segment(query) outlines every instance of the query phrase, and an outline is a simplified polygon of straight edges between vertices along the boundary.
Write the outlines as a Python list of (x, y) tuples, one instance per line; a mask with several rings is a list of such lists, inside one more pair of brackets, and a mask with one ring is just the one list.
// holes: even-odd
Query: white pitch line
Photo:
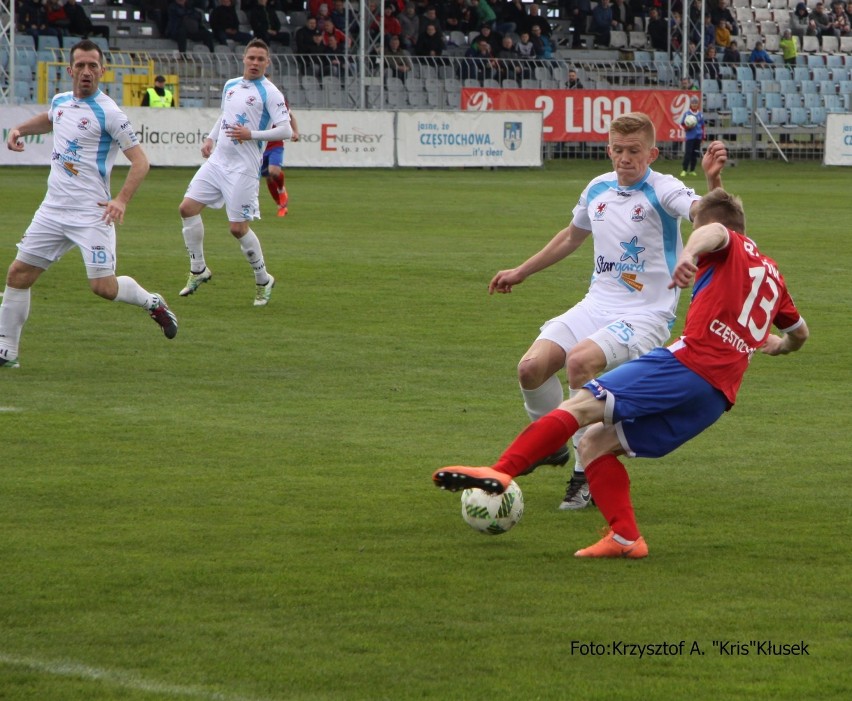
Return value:
[(0, 413), (12, 413), (19, 412), (22, 410), (18, 407), (8, 406), (0, 406)]
[(74, 677), (101, 682), (113, 686), (140, 691), (163, 694), (172, 696), (202, 699), (209, 701), (270, 701), (272, 700), (215, 692), (196, 686), (177, 685), (145, 679), (131, 672), (119, 670), (98, 668), (75, 662), (63, 660), (42, 660), (0, 653), (0, 664), (26, 668), (51, 675), (65, 677)]

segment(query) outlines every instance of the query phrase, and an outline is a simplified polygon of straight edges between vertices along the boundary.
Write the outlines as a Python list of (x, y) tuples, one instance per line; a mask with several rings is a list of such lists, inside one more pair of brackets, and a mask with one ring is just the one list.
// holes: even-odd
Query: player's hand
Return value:
[(496, 292), (505, 294), (511, 292), (514, 285), (519, 284), (526, 278), (518, 273), (516, 269), (500, 271), (493, 277), (489, 285), (489, 294)]
[(297, 131), (293, 131), (292, 135), (290, 139), (291, 142), (296, 142), (300, 140), (300, 135)]
[(225, 128), (225, 132), (228, 137), (235, 140), (240, 143), (251, 140), (251, 131), (248, 127), (241, 125), (230, 125)]
[(769, 334), (763, 346), (761, 346), (760, 351), (765, 354), (772, 356), (780, 355), (785, 353), (785, 345), (784, 338), (775, 334)]
[(719, 141), (712, 141), (706, 150), (702, 160), (702, 168), (707, 176), (714, 177), (718, 176), (724, 167), (728, 159), (727, 149), (723, 142)]
[(9, 133), (7, 140), (7, 149), (18, 152), (23, 152), (25, 148), (24, 142), (21, 138), (21, 135), (19, 129), (12, 129)]
[(108, 224), (122, 224), (124, 219), (125, 209), (125, 204), (113, 199), (108, 202), (98, 202), (98, 206), (104, 207), (104, 212), (101, 219)]
[(212, 154), (214, 143), (212, 139), (205, 139), (202, 146), (201, 150), (201, 154), (204, 159), (208, 158)]
[(678, 262), (672, 274), (672, 281), (668, 284), (667, 288), (672, 289), (676, 287), (683, 289), (687, 287), (691, 284), (698, 269), (693, 260), (687, 257), (682, 257)]

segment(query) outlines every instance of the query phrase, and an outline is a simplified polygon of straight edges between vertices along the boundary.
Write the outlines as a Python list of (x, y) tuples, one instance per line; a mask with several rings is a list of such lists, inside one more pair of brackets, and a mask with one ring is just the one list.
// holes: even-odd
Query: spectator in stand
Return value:
[[(477, 25), (481, 27), (483, 24), (487, 24), (492, 27), (493, 27), (496, 21), (496, 13), (487, 0), (470, 0), (472, 10), (475, 14)], [(492, 44), (492, 49), (494, 48)]]
[(811, 17), (805, 2), (799, 2), (796, 6), (794, 11), (790, 15), (790, 28), (793, 35), (798, 37), (809, 36), (818, 36), (818, 31), (815, 23)]
[(460, 31), (466, 36), (475, 29), (475, 22), (471, 13), (471, 9), (466, 0), (451, 0), (446, 6), (443, 12), (443, 22), (446, 32), (456, 31)]
[(717, 50), (714, 44), (706, 48), (704, 60), (704, 79), (716, 81), (719, 86), (721, 86), (721, 73), (717, 55)]
[(729, 45), (725, 48), (722, 59), (722, 63), (727, 64), (741, 64), (741, 55), (738, 49), (738, 45), (736, 41), (732, 40)]
[(168, 9), (168, 21), (166, 31), (166, 37), (175, 41), (181, 55), (186, 53), (189, 40), (204, 43), (210, 51), (214, 52), (214, 37), (207, 27), (202, 13), (197, 8), (193, 7), (185, 0), (172, 0)]
[(415, 55), (421, 57), (438, 57), (442, 56), (445, 46), (443, 36), (439, 33), (435, 24), (427, 24), (425, 31), (418, 39), (415, 49)]
[(282, 26), (274, 5), (270, 0), (255, 0), (256, 4), (252, 8), (248, 14), (254, 38), (261, 39), (268, 45), (276, 42), (289, 46), (289, 35), (282, 30)]
[(690, 40), (687, 49), (687, 69), (691, 78), (697, 82), (700, 81), (702, 70), (700, 53), (696, 44), (696, 43)]
[(35, 49), (39, 50), (39, 36), (52, 36), (57, 37), (60, 48), (62, 45), (62, 31), (48, 25), (45, 7), (36, 0), (25, 0), (16, 14), (19, 22), (20, 32), (30, 35), (33, 39)]
[(755, 44), (754, 48), (751, 53), (748, 62), (754, 66), (763, 66), (772, 65), (773, 61), (770, 55), (765, 51), (763, 42), (758, 40)]
[(680, 13), (673, 10), (669, 19), (669, 26), (671, 47), (673, 51), (680, 51), (683, 45), (684, 38), (682, 17)]
[(295, 36), (295, 46), (297, 54), (304, 55), (316, 53), (314, 37), (322, 35), (317, 25), (317, 19), (313, 16), (307, 16), (305, 24), (296, 31)]
[(524, 74), (524, 65), (518, 60), (519, 55), (514, 45), (514, 41), (509, 34), (503, 36), (501, 51), (497, 54), (499, 72), (501, 81), (507, 79), (519, 82), (526, 77), (530, 77), (530, 74)]
[(722, 21), (727, 22), (732, 35), (736, 37), (739, 33), (739, 29), (735, 19), (729, 7), (727, 0), (717, 0), (716, 6), (709, 8), (712, 24), (718, 27)]
[(568, 78), (566, 84), (566, 89), (583, 89), (584, 87), (580, 79), (579, 78), (576, 70), (572, 68), (568, 72)]
[(684, 75), (681, 79), (680, 89), (686, 91), (696, 91), (700, 89), (697, 81), (692, 77), (688, 75)]
[(166, 81), (165, 77), (161, 75), (157, 75), (154, 80), (154, 86), (146, 90), (141, 101), (140, 106), (144, 107), (159, 108), (166, 108), (177, 107), (176, 102), (173, 92), (166, 87)]
[(781, 50), (784, 63), (792, 66), (796, 65), (797, 61), (798, 48), (796, 39), (792, 35), (791, 31), (788, 27), (784, 32), (781, 39), (779, 41), (779, 47)]
[(705, 49), (716, 44), (717, 27), (713, 24), (709, 14), (705, 14), (703, 29), (701, 36), (702, 45)]
[(409, 53), (403, 49), (398, 35), (391, 35), (388, 39), (388, 44), (384, 55), (386, 68), (389, 75), (405, 81), (411, 73), (413, 65)]
[(519, 37), (519, 40), (516, 45), (516, 48), (520, 57), (523, 59), (533, 60), (536, 56), (535, 46), (532, 42), (529, 31), (522, 31)]
[(322, 75), (327, 76), (342, 77), (346, 75), (345, 64), (346, 58), (343, 46), (337, 43), (337, 39), (335, 35), (327, 35), (323, 44), (323, 53), (321, 54), (322, 64)]
[(493, 55), (490, 43), (482, 37), (473, 42), (470, 48), (466, 53), (461, 68), (461, 79), (476, 79), (481, 85), (485, 79), (499, 79), (499, 69)]
[(77, 3), (77, 0), (67, 0), (64, 6), (65, 12), (68, 19), (68, 30), (69, 34), (85, 38), (92, 36), (99, 36), (105, 38), (108, 42), (110, 35), (110, 29), (108, 25), (94, 25), (83, 7)]
[(829, 15), (832, 21), (832, 31), (838, 38), (850, 35), (850, 23), (844, 3), (836, 0), (832, 5), (832, 11)]
[(244, 46), (252, 39), (251, 33), (240, 31), (240, 21), (232, 0), (218, 0), (218, 4), (212, 11), (210, 15), (211, 30), (217, 42), (221, 45), (227, 45), (228, 39)]
[(552, 60), (553, 56), (554, 48), (550, 37), (543, 35), (540, 25), (533, 25), (531, 29), (531, 40), (536, 48), (536, 58), (543, 60)]
[(628, 4), (633, 18), (633, 24), (631, 28), (637, 28), (643, 31), (646, 29), (646, 25), (648, 10), (655, 5), (652, 4), (653, 0), (646, 5), (645, 0), (628, 0)]
[(609, 47), (611, 40), (611, 31), (617, 28), (617, 21), (615, 20), (609, 0), (600, 0), (592, 11), (592, 22), (591, 29), (595, 36), (595, 44), (602, 47)]
[(617, 29), (624, 31), (632, 31), (633, 27), (633, 15), (626, 0), (614, 0), (611, 8), (614, 20), (618, 23)]
[(716, 45), (725, 48), (729, 45), (732, 39), (732, 34), (730, 25), (726, 20), (722, 20), (715, 29), (715, 41)]
[(520, 0), (509, 0), (500, 5), (498, 2), (497, 9), (497, 16), (496, 30), (502, 33), (512, 33), (519, 34), (521, 29), (527, 28), (528, 24), (528, 17), (524, 3)]
[(425, 32), (427, 26), (434, 25), (438, 34), (443, 34), (443, 28), (440, 20), (437, 14), (437, 8), (433, 5), (428, 5), (421, 16), (419, 22), (419, 31), (421, 35)]
[(329, 16), (332, 20), (337, 28), (339, 29), (351, 39), (359, 35), (358, 11), (350, 5), (348, 19), (348, 27), (347, 24), (346, 2), (343, 0), (334, 0)]
[(47, 26), (59, 31), (60, 41), (60, 46), (62, 46), (62, 38), (68, 34), (69, 23), (62, 0), (44, 0), (44, 4)]
[(810, 17), (816, 27), (817, 35), (820, 39), (824, 36), (829, 35), (833, 35), (832, 26), (832, 21), (822, 2), (817, 2), (812, 11)]
[(492, 54), (495, 55), (502, 49), (502, 35), (492, 29), (492, 27), (488, 24), (483, 24), (480, 29), (480, 33), (474, 37), (471, 42), (471, 46), (476, 47), (479, 41), (483, 38), (489, 42)]
[(668, 22), (660, 16), (660, 11), (655, 7), (651, 7), (648, 13), (647, 32), (652, 48), (657, 51), (668, 51)]
[(542, 36), (552, 37), (552, 27), (545, 17), (541, 15), (541, 10), (539, 5), (533, 3), (528, 6), (529, 13), (526, 22), (526, 26), (531, 34), (532, 30), (532, 27), (538, 25), (541, 29)]
[(398, 17), (402, 28), (401, 41), (402, 45), (406, 50), (411, 51), (416, 47), (417, 41), (420, 35), (420, 29), (419, 24), (420, 18), (416, 11), (416, 6), (414, 2), (410, 1), (406, 3), (404, 10)]
[(349, 39), (342, 31), (335, 26), (333, 21), (329, 18), (326, 18), (322, 23), (321, 41), (324, 46), (328, 46), (331, 39), (334, 38), (337, 47), (343, 50), (346, 46)]
[(396, 15), (396, 8), (394, 4), (390, 2), (386, 2), (384, 10), (384, 15), (382, 21), (383, 28), (386, 42), (389, 36), (400, 36), (402, 33), (402, 27)]
[(576, 49), (582, 47), (582, 35), (587, 34), (587, 26), (588, 20), (592, 13), (591, 0), (568, 0), (568, 17), (571, 21), (572, 37), (572, 48)]

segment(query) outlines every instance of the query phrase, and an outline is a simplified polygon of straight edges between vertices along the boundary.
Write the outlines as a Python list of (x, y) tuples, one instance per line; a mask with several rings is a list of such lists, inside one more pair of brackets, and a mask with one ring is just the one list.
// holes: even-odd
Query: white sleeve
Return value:
[(289, 119), (283, 123), (278, 125), (270, 129), (264, 130), (251, 130), (251, 138), (260, 141), (268, 141), (287, 140), (292, 137), (292, 128)]
[(217, 141), (222, 119), (222, 115), (220, 114), (209, 133), (207, 137), (211, 139), (215, 142)]

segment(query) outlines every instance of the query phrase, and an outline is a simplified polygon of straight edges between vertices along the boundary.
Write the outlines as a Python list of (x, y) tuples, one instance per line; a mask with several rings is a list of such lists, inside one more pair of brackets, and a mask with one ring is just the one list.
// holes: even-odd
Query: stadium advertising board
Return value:
[(500, 112), (470, 113), (429, 111), (431, 112), (399, 112), (397, 118), (397, 157), (399, 166), (434, 167), (463, 166), (475, 167), (490, 166), (538, 166), (542, 165), (541, 150), (541, 114), (531, 112)]
[(852, 166), (852, 114), (841, 114), (831, 113), (827, 115), (826, 132), (823, 165)]
[[(287, 144), (286, 166), (335, 167), (394, 167), (395, 133), (393, 112), (378, 112), (299, 110), (296, 116), (300, 127), (301, 141)], [(203, 161), (200, 152), (202, 143), (218, 117), (219, 109), (188, 108), (177, 111), (134, 107), (127, 107), (126, 111), (153, 166), (198, 166)], [(25, 152), (17, 153), (4, 149), (0, 150), (0, 165), (43, 165), (50, 162), (53, 146), (52, 134), (25, 138)], [(4, 143), (11, 125), (19, 124), (44, 111), (43, 104), (2, 108), (3, 139)]]
[(629, 112), (640, 111), (649, 115), (655, 124), (658, 142), (675, 142), (684, 140), (683, 131), (679, 121), (688, 108), (690, 92), (675, 90), (532, 90), (484, 88), (462, 88), (461, 105), (464, 110), (482, 112), (501, 110), (529, 110), (541, 112), (543, 119), (543, 140), (547, 142), (594, 141), (607, 141), (609, 125), (612, 119)]

